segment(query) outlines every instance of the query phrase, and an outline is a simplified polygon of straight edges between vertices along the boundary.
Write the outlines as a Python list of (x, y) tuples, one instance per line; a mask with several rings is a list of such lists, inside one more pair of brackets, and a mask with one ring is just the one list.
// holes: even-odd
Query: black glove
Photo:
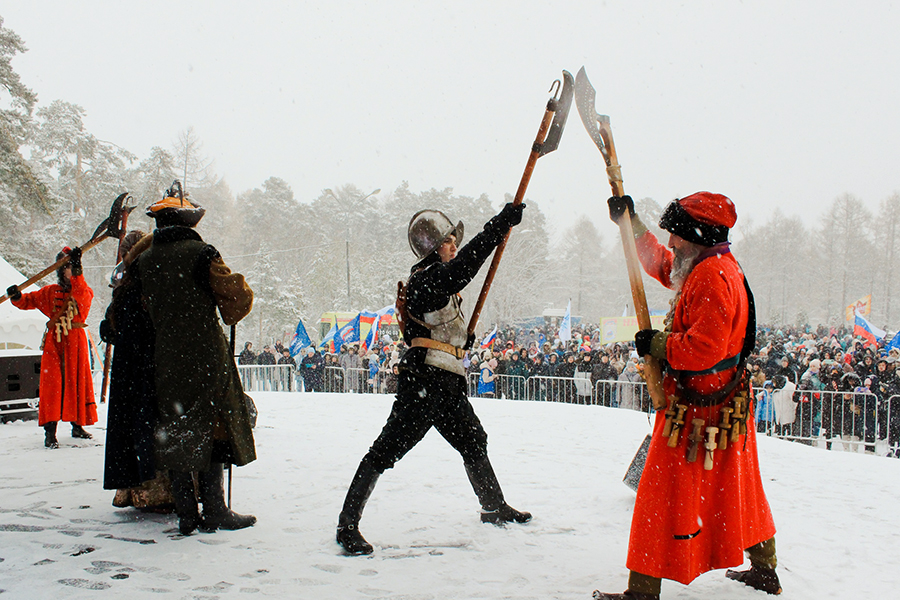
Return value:
[(502, 227), (508, 229), (521, 223), (522, 217), (522, 213), (526, 205), (524, 202), (517, 205), (508, 202), (504, 207), (490, 222)]
[(638, 355), (642, 357), (651, 354), (651, 342), (653, 337), (661, 332), (659, 330), (651, 329), (641, 329), (635, 335), (635, 345)]
[(82, 274), (83, 272), (81, 260), (82, 256), (82, 250), (80, 247), (76, 247), (68, 253), (70, 258), (69, 263), (70, 268), (71, 267), (73, 276), (77, 276)]
[(6, 295), (10, 300), (17, 301), (22, 298), (22, 294), (17, 285), (12, 285), (7, 288)]
[(615, 196), (608, 198), (608, 203), (610, 219), (615, 223), (618, 223), (619, 219), (623, 216), (626, 210), (628, 211), (630, 217), (634, 217), (635, 213), (634, 203), (631, 197), (627, 195), (619, 197)]
[(112, 324), (109, 319), (105, 319), (100, 322), (99, 329), (100, 336), (102, 341), (108, 344), (111, 344), (115, 342), (115, 332), (113, 328)]
[(68, 253), (70, 258), (70, 264), (74, 267), (76, 266), (81, 267), (82, 251), (80, 247), (76, 247)]
[(476, 337), (474, 333), (467, 335), (467, 340), (464, 346), (462, 347), (466, 350), (470, 350), (473, 348)]

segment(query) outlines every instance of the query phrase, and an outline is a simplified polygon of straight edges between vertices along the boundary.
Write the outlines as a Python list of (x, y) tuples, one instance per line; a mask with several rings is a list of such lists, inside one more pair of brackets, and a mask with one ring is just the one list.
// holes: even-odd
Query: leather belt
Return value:
[(453, 355), (456, 359), (463, 359), (467, 350), (448, 343), (442, 342), (428, 338), (423, 338), (419, 337), (412, 340), (410, 344), (411, 347), (421, 347), (433, 349)]

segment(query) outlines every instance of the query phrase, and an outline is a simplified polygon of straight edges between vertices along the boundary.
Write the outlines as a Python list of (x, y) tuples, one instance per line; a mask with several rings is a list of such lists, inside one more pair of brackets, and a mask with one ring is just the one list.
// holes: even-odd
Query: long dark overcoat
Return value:
[(157, 448), (157, 467), (183, 471), (206, 471), (212, 461), (214, 441), (227, 442), (227, 456), (221, 456), (218, 443), (216, 461), (243, 465), (255, 460), (256, 456), (250, 418), (238, 372), (217, 314), (219, 307), (228, 326), (236, 322), (250, 309), (230, 318), (224, 304), (234, 299), (216, 294), (215, 271), (225, 271), (224, 278), (239, 278), (238, 290), (244, 285), (242, 277), (230, 273), (215, 248), (204, 242), (192, 228), (174, 226), (155, 230), (151, 247), (141, 255), (137, 262), (144, 300), (155, 329), (156, 392), (158, 397), (159, 421), (156, 428)]

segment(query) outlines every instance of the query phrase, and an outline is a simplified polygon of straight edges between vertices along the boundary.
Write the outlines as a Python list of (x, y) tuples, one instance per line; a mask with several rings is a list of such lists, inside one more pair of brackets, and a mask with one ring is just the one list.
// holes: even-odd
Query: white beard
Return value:
[(703, 247), (692, 243), (686, 250), (673, 249), (674, 256), (670, 273), (670, 280), (672, 284), (672, 289), (676, 291), (680, 291), (695, 265), (694, 262), (704, 249)]

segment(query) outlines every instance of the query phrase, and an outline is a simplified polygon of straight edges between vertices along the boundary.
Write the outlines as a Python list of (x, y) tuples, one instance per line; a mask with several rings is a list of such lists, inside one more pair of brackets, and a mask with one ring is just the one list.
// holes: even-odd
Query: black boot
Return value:
[(467, 475), (482, 507), (481, 522), (498, 525), (509, 522), (525, 523), (531, 520), (532, 516), (529, 512), (521, 512), (506, 504), (498, 481), (488, 458), (484, 458), (475, 463), (465, 465)]
[(176, 512), (179, 518), (179, 530), (182, 535), (190, 535), (197, 529), (201, 522), (192, 473), (170, 470), (169, 475)]
[(373, 490), (380, 475), (372, 466), (365, 456), (360, 464), (348, 490), (339, 519), (336, 534), (336, 540), (346, 553), (353, 555), (365, 555), (373, 553), (373, 547), (363, 537), (359, 531), (358, 525), (367, 501)]
[(782, 591), (778, 577), (774, 569), (752, 564), (749, 570), (739, 571), (729, 569), (726, 573), (726, 577), (743, 583), (748, 586), (772, 595), (779, 595)]
[(72, 423), (72, 432), (71, 434), (73, 438), (86, 439), (93, 439), (93, 436), (85, 430), (79, 425)]
[(46, 448), (54, 449), (59, 448), (57, 437), (56, 439), (57, 422), (48, 422), (43, 425), (45, 432), (45, 441), (44, 443)]
[(231, 530), (237, 530), (254, 525), (258, 519), (252, 515), (242, 515), (234, 512), (226, 506), (224, 495), (224, 463), (211, 463), (209, 470), (198, 473), (198, 478), (200, 497), (203, 507), (203, 513), (201, 527), (204, 532), (213, 532), (218, 529)]

